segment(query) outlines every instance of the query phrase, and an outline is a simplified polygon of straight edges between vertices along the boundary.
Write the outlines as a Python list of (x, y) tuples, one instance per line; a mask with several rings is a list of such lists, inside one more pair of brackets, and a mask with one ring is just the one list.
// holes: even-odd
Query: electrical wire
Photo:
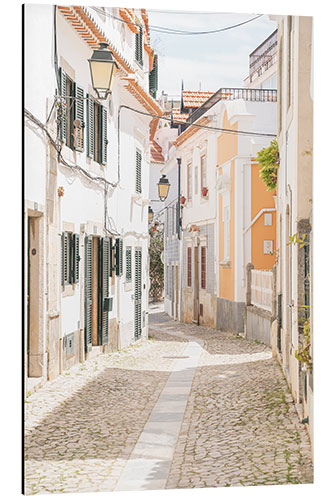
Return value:
[[(242, 131), (222, 128), (218, 127), (213, 127), (204, 125), (194, 124), (188, 124), (189, 126), (199, 128), (227, 133), (239, 135), (253, 136), (276, 137), (276, 134), (258, 132)], [(121, 105), (123, 108), (131, 110), (139, 114), (156, 118), (167, 121), (172, 122), (177, 125), (186, 125), (186, 122), (173, 120), (174, 119), (163, 116), (153, 114), (136, 109), (126, 105)]]
[(24, 114), (27, 118), (38, 126), (38, 127), (42, 129), (47, 136), (51, 144), (55, 149), (57, 151), (59, 162), (63, 165), (74, 170), (78, 171), (88, 178), (88, 179), (92, 181), (104, 183), (104, 185), (108, 186), (113, 188), (117, 186), (118, 182), (114, 183), (111, 182), (102, 177), (98, 176), (94, 176), (80, 166), (80, 165), (68, 163), (64, 158), (61, 153), (61, 148), (53, 138), (48, 130), (44, 124), (30, 112), (24, 107)]
[[(257, 16), (237, 24), (226, 27), (208, 31), (193, 31), (183, 30), (165, 27), (160, 26), (156, 25), (149, 25), (149, 30), (155, 32), (164, 34), (185, 35), (199, 35), (212, 34), (225, 31), (239, 27), (255, 20), (263, 16), (263, 14), (256, 15)], [(102, 10), (97, 7), (90, 7), (95, 11), (100, 14), (114, 19), (129, 25), (137, 26), (137, 24), (120, 18)]]

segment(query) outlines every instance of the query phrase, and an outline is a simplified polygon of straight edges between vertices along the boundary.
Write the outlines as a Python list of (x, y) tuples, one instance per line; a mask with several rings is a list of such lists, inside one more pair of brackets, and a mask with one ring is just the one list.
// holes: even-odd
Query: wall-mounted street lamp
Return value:
[(90, 68), (91, 78), (93, 87), (96, 92), (99, 99), (106, 99), (109, 93), (111, 93), (113, 84), (115, 79), (116, 70), (118, 66), (116, 62), (113, 58), (112, 52), (108, 48), (108, 44), (103, 42), (100, 43), (100, 48), (93, 51), (92, 57), (88, 60)]
[(158, 187), (158, 193), (160, 200), (160, 201), (164, 202), (167, 197), (169, 192), (170, 184), (165, 174), (162, 174), (162, 176), (159, 181), (157, 185)]
[(150, 205), (148, 208), (148, 222), (151, 223), (153, 219), (154, 213)]

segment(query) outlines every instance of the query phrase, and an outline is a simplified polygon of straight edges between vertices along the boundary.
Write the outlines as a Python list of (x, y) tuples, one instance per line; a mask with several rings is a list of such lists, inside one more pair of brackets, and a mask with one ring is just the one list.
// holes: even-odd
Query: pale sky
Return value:
[[(276, 29), (277, 24), (265, 15), (260, 18), (242, 26), (221, 33), (200, 35), (181, 35), (158, 33), (151, 30), (151, 43), (159, 57), (159, 96), (162, 90), (171, 95), (180, 94), (181, 80), (184, 79), (184, 90), (199, 90), (201, 83), (201, 91), (215, 91), (222, 87), (243, 87), (243, 81), (248, 74), (249, 54)], [(150, 25), (193, 31), (207, 31), (227, 27), (247, 20), (257, 16), (261, 12), (240, 14), (216, 12), (203, 13), (187, 11), (172, 12), (157, 6), (156, 10), (147, 9)]]

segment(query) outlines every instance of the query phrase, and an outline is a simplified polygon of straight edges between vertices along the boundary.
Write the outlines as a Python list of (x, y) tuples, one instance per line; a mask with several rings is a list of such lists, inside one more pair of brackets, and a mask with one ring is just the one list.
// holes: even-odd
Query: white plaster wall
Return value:
[[(120, 184), (115, 188), (110, 188), (108, 195), (108, 214), (110, 218), (110, 227), (115, 235), (119, 234), (124, 237), (124, 249), (128, 243), (128, 235), (132, 235), (131, 245), (142, 247), (142, 283), (146, 285), (142, 298), (142, 310), (147, 310), (148, 275), (147, 270), (147, 217), (149, 193), (149, 117), (144, 117), (127, 110), (122, 110), (120, 121)], [(25, 61), (27, 70), (25, 76), (25, 107), (45, 123), (56, 91), (55, 71), (53, 65), (53, 6), (41, 5), (26, 5), (25, 10), (26, 35), (25, 46)], [(60, 207), (59, 238), (63, 230), (62, 221), (73, 223), (75, 232), (80, 233), (81, 224), (93, 223), (99, 225), (104, 225), (104, 193), (97, 185), (78, 173), (65, 166), (58, 166), (58, 186), (64, 186), (64, 196), (59, 200)], [(84, 153), (74, 152), (64, 145), (61, 152), (68, 164), (77, 164), (94, 176), (104, 177), (111, 182), (118, 181), (118, 109), (120, 104), (125, 104), (142, 111), (141, 105), (125, 89), (117, 76), (111, 98), (103, 102), (108, 111), (108, 161), (105, 167), (86, 157), (86, 134)], [(59, 66), (63, 67), (85, 91), (94, 95), (91, 85), (88, 60), (93, 52), (58, 11), (57, 14), (57, 43)], [(25, 131), (25, 159), (26, 175), (25, 198), (45, 206), (46, 170), (46, 157), (47, 149), (44, 135), (28, 122)], [(61, 323), (62, 335), (78, 329), (78, 322), (82, 317), (82, 291), (83, 279), (76, 285), (73, 296), (61, 297)], [(127, 60), (134, 65), (134, 41), (135, 35), (126, 27), (124, 44), (120, 30), (123, 24), (109, 19), (105, 22), (94, 12), (94, 18), (98, 19), (107, 35)], [(134, 305), (129, 291), (124, 290), (123, 278), (116, 278), (116, 284), (110, 289), (114, 297), (113, 309), (109, 317), (116, 317), (121, 325), (130, 324), (133, 319)], [(142, 194), (135, 203), (131, 197), (135, 190), (135, 147), (140, 147), (142, 154)], [(144, 58), (143, 79), (146, 90), (148, 89), (148, 54), (143, 50)], [(55, 114), (54, 112), (49, 123), (51, 133), (56, 138)], [(81, 260), (80, 269), (81, 278), (84, 272), (84, 260)]]
[[(53, 32), (51, 28), (53, 23), (53, 5), (25, 5), (25, 28), (24, 51), (25, 70), (24, 77), (24, 107), (35, 115), (42, 123), (46, 122), (51, 100), (54, 94), (55, 75), (52, 63), (53, 57)], [(46, 156), (47, 146), (44, 133), (35, 125), (26, 120), (25, 137), (24, 163), (25, 169), (25, 199), (45, 205), (45, 190)]]

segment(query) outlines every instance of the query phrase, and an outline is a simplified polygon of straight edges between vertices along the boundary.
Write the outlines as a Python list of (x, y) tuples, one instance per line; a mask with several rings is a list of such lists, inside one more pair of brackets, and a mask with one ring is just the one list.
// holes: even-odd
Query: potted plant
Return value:
[(202, 187), (202, 196), (205, 197), (208, 195), (208, 188), (206, 187)]

